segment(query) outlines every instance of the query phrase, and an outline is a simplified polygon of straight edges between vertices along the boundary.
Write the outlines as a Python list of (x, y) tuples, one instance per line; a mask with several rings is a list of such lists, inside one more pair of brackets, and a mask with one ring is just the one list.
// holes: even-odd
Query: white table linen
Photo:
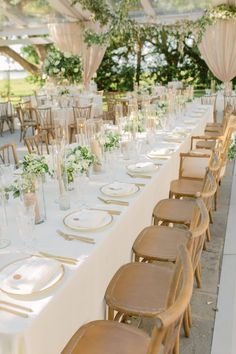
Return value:
[[(50, 182), (46, 186), (47, 221), (35, 227), (35, 232), (37, 243), (36, 248), (53, 254), (77, 258), (81, 261), (75, 266), (65, 265), (65, 274), (58, 286), (39, 297), (21, 300), (7, 295), (0, 291), (0, 299), (14, 302), (33, 309), (33, 313), (27, 320), (22, 318), (0, 311), (0, 354), (59, 354), (76, 330), (83, 324), (92, 320), (104, 318), (105, 312), (104, 293), (111, 278), (121, 265), (131, 260), (131, 250), (133, 243), (140, 231), (151, 223), (152, 210), (158, 201), (168, 196), (170, 181), (178, 177), (179, 163), (179, 153), (189, 151), (191, 135), (198, 135), (203, 133), (206, 122), (212, 120), (213, 116), (212, 107), (206, 105), (206, 110), (198, 120), (195, 126), (189, 126), (190, 131), (187, 137), (183, 137), (183, 142), (176, 145), (177, 149), (169, 159), (160, 161), (163, 165), (153, 175), (152, 179), (132, 179), (127, 174), (126, 166), (132, 161), (117, 162), (116, 170), (117, 174), (116, 179), (120, 181), (133, 183), (140, 182), (146, 184), (139, 192), (121, 199), (129, 202), (129, 206), (109, 206), (98, 201), (97, 196), (101, 196), (100, 187), (108, 182), (105, 174), (102, 183), (97, 181), (89, 182), (89, 187), (87, 195), (87, 203), (93, 207), (99, 206), (103, 209), (113, 209), (122, 211), (121, 215), (115, 216), (112, 224), (94, 232), (78, 233), (96, 239), (96, 245), (88, 244), (76, 241), (67, 241), (56, 234), (56, 229), (71, 232), (62, 224), (63, 217), (77, 208), (72, 209), (67, 212), (59, 210), (58, 206), (55, 202), (57, 187)], [(21, 244), (18, 234), (14, 213), (9, 213), (10, 234), (12, 245), (8, 248), (0, 251), (0, 268), (12, 261), (23, 257), (22, 253), (13, 253)], [(13, 202), (9, 201), (8, 211), (12, 209)], [(71, 192), (72, 197), (76, 194)]]

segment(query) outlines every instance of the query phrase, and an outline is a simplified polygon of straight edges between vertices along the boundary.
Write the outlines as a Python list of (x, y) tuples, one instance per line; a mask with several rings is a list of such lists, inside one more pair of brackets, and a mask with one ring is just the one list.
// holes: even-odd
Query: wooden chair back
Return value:
[(180, 156), (179, 175), (179, 179), (185, 178), (186, 179), (195, 179), (201, 180), (204, 178), (206, 169), (208, 167), (211, 154), (211, 150), (209, 153), (204, 154), (195, 152), (181, 153)]
[(80, 119), (83, 118), (87, 120), (91, 118), (92, 110), (92, 105), (88, 105), (90, 106), (74, 106), (73, 109), (74, 121), (76, 124), (76, 119)]
[(46, 107), (44, 108), (37, 108), (36, 110), (38, 118), (38, 119), (40, 126), (41, 129), (49, 129), (53, 128), (54, 124), (51, 107)]
[(182, 322), (183, 315), (189, 304), (191, 299), (193, 287), (193, 271), (190, 256), (185, 246), (181, 245), (179, 249), (179, 255), (178, 259), (176, 263), (176, 272), (180, 274), (180, 284), (181, 284), (178, 288), (178, 292), (172, 304), (164, 311), (156, 316), (154, 329), (153, 329), (150, 343), (147, 354), (167, 354), (172, 353), (176, 344), (176, 341), (179, 335), (180, 329)]
[(19, 163), (19, 161), (17, 155), (15, 144), (6, 144), (2, 146), (0, 146), (0, 163), (7, 164), (13, 164), (17, 167)]
[(29, 122), (33, 123), (37, 125), (39, 124), (37, 110), (33, 107), (27, 107), (22, 110), (23, 116), (23, 122), (25, 123), (29, 123)]
[(0, 102), (0, 118), (5, 118), (5, 120), (8, 116), (8, 102)]
[(35, 153), (39, 155), (49, 154), (49, 151), (47, 134), (46, 132), (42, 132), (38, 134), (33, 136), (27, 137), (24, 138), (24, 141), (27, 147), (29, 153)]

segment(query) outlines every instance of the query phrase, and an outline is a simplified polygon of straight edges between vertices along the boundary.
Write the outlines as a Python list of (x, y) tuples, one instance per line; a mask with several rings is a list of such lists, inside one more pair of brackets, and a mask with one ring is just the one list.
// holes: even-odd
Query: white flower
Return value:
[(58, 66), (60, 63), (60, 61), (58, 60), (53, 64), (56, 66)]
[(65, 72), (65, 68), (63, 66), (61, 69), (61, 72), (65, 73), (63, 72)]
[(59, 69), (57, 68), (53, 68), (53, 73), (55, 73), (55, 74), (59, 72)]
[(65, 52), (64, 55), (64, 57), (68, 59), (69, 58), (71, 57), (71, 53), (67, 52)]
[(78, 68), (74, 68), (73, 72), (74, 70), (74, 73), (78, 73), (79, 69)]

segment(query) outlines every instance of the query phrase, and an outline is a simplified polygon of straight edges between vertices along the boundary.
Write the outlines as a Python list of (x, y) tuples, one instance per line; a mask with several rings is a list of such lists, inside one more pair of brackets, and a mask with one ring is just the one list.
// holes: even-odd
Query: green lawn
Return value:
[[(13, 102), (17, 102), (23, 96), (27, 96), (32, 95), (34, 94), (34, 90), (38, 88), (37, 84), (34, 84), (29, 82), (25, 79), (15, 79), (10, 81), (10, 98)], [(8, 81), (6, 80), (0, 80), (0, 98), (6, 98), (8, 94)]]

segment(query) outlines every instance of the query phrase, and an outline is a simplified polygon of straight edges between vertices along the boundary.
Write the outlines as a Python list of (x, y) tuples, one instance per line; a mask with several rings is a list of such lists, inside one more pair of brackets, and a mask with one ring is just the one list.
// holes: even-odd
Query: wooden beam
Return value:
[(29, 62), (21, 56), (16, 52), (9, 47), (5, 46), (1, 46), (3, 47), (0, 47), (0, 53), (4, 54), (10, 57), (18, 63), (27, 71), (35, 75), (40, 75), (41, 73), (40, 68), (36, 65), (33, 64)]

